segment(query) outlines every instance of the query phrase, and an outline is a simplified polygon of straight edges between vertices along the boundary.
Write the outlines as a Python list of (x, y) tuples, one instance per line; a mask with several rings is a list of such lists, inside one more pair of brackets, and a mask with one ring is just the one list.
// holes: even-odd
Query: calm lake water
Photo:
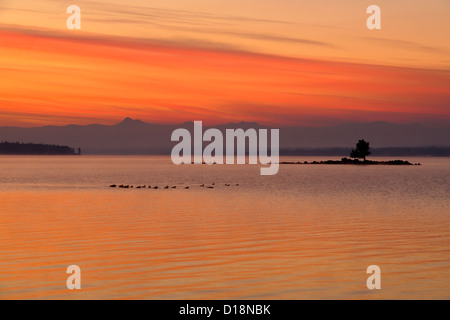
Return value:
[[(83, 156), (79, 157), (18, 157), (2, 156), (0, 160), (0, 299), (91, 299), (333, 299), (450, 299), (450, 158), (406, 158), (412, 162), (421, 162), (423, 166), (376, 166), (282, 165), (277, 176), (259, 176), (259, 166), (187, 166), (174, 166), (168, 157)], [(71, 291), (66, 288), (66, 267), (74, 264), (80, 266), (82, 274), (82, 291)], [(366, 286), (366, 268), (371, 265), (379, 265), (382, 273), (381, 290), (369, 291)], [(177, 189), (110, 189), (109, 184), (177, 186)], [(287, 161), (324, 160), (319, 157), (290, 157)], [(208, 186), (215, 182), (215, 189), (200, 187), (203, 183)]]

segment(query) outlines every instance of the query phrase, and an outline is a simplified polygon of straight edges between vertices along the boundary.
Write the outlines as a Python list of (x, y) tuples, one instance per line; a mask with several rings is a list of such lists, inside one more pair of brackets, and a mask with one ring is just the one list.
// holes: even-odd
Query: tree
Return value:
[(350, 156), (352, 158), (357, 158), (364, 159), (364, 161), (366, 161), (366, 157), (371, 154), (370, 149), (369, 142), (367, 142), (364, 140), (359, 140), (357, 144), (356, 145), (356, 149), (352, 149)]

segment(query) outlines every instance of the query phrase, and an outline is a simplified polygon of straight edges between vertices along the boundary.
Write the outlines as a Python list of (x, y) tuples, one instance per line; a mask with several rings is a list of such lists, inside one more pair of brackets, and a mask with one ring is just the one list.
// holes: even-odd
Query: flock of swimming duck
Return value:
[[(136, 186), (130, 185), (118, 185), (114, 184), (109, 186), (111, 187), (109, 188), (117, 188), (128, 189), (132, 188), (139, 189), (175, 189), (179, 188), (190, 189), (190, 186), (172, 186), (166, 185), (165, 187), (146, 185), (139, 185), (135, 187)], [(208, 185), (202, 184), (198, 186), (200, 187), (209, 189), (213, 189), (217, 186), (216, 185), (215, 183), (211, 183), (213, 184), (206, 186)], [(233, 186), (230, 184), (224, 184), (224, 186), (228, 187)], [(239, 184), (235, 184), (234, 186), (239, 186)]]

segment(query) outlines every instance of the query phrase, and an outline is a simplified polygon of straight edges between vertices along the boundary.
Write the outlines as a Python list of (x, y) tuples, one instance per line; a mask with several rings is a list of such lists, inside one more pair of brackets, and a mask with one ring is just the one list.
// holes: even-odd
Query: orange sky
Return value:
[(342, 1), (339, 6), (333, 1), (258, 1), (165, 1), (128, 1), (126, 6), (116, 1), (74, 1), (82, 8), (82, 31), (65, 30), (66, 8), (69, 4), (62, 1), (0, 1), (0, 125), (28, 126), (100, 123), (116, 123), (126, 116), (156, 123), (177, 123), (192, 120), (202, 120), (210, 124), (241, 121), (253, 121), (274, 125), (324, 125), (350, 122), (371, 121), (450, 123), (450, 99), (449, 22), (450, 2), (436, 0), (425, 3), (417, 1), (377, 1), (382, 9), (382, 31), (369, 31), (365, 26), (365, 8), (372, 3), (363, 1)]

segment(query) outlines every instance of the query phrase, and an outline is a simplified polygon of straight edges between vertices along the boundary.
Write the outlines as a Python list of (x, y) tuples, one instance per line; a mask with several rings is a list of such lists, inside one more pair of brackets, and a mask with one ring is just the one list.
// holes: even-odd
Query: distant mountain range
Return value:
[[(30, 128), (8, 127), (0, 127), (0, 141), (53, 144), (58, 145), (66, 145), (76, 148), (81, 148), (83, 154), (169, 154), (174, 144), (170, 140), (172, 132), (178, 128), (185, 128), (192, 131), (193, 123), (189, 122), (178, 125), (169, 125), (153, 124), (128, 118), (115, 125), (105, 125), (95, 124), (83, 126), (78, 125), (58, 126), (49, 126)], [(400, 147), (406, 148), (415, 147), (450, 147), (450, 128), (429, 127), (418, 124), (396, 124), (384, 122), (376, 122), (372, 123), (360, 123), (323, 127), (289, 127), (280, 129), (280, 149), (312, 149), (353, 148), (358, 139), (366, 139), (375, 148)], [(243, 122), (214, 126), (223, 131), (228, 128), (257, 129), (267, 127), (254, 123)], [(205, 125), (204, 130), (208, 129)]]

